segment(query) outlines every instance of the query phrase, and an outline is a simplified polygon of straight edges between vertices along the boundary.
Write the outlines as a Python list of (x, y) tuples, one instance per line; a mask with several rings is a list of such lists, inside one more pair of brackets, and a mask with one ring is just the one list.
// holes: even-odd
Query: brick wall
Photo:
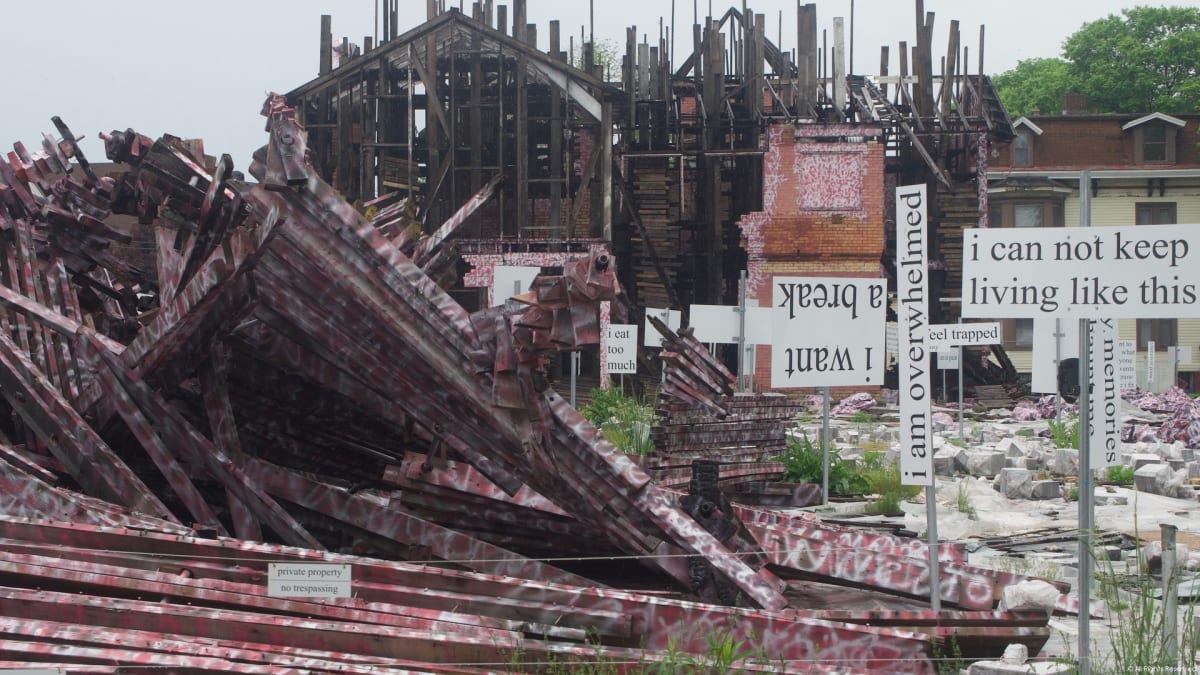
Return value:
[[(771, 302), (771, 280), (776, 276), (813, 276), (880, 277), (884, 244), (885, 181), (883, 146), (875, 141), (857, 141), (865, 133), (862, 126), (842, 125), (785, 124), (768, 127), (763, 168), (763, 210), (745, 215), (740, 223), (747, 255), (747, 295), (767, 307)], [(770, 347), (758, 347), (754, 381), (757, 389), (770, 389)]]
[[(1044, 116), (1032, 116), (1028, 118), (1042, 130), (1042, 135), (1032, 135), (1031, 155), (1034, 166), (1039, 168), (1072, 167), (1104, 168), (1127, 167), (1135, 163), (1135, 130), (1122, 131), (1122, 125), (1143, 116), (1137, 115)], [(1175, 146), (1176, 166), (1197, 166), (1200, 162), (1197, 149), (1200, 115), (1173, 115), (1186, 122), (1186, 126), (1178, 130)], [(997, 145), (998, 156), (989, 163), (992, 170), (1004, 170), (1012, 167), (1011, 143)]]

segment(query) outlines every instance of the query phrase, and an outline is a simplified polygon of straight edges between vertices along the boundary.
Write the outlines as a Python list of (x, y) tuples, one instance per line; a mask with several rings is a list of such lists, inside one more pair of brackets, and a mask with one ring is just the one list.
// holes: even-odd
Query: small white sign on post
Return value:
[(509, 298), (518, 293), (523, 293), (529, 289), (531, 284), (540, 272), (540, 267), (496, 265), (494, 269), (493, 276), (491, 306), (502, 306)]
[(652, 316), (666, 324), (673, 331), (677, 331), (681, 325), (682, 319), (682, 313), (678, 310), (673, 310), (647, 307), (645, 311), (646, 318), (644, 322), (643, 335), (643, 346), (657, 348), (662, 347), (662, 337), (658, 330), (651, 324), (649, 317)]
[(1148, 341), (1146, 355), (1146, 383), (1148, 387), (1155, 383), (1156, 357), (1156, 343), (1153, 341)]
[(607, 360), (607, 369), (610, 374), (637, 374), (637, 334), (638, 326), (634, 324), (609, 324), (606, 338)]
[(1031, 371), (1031, 391), (1039, 393), (1058, 393), (1058, 377), (1059, 363), (1068, 359), (1077, 358), (1079, 349), (1079, 321), (1071, 319), (1035, 318), (1033, 322), (1032, 366)]
[(1172, 346), (1167, 349), (1168, 358), (1170, 363), (1175, 364), (1179, 364), (1190, 363), (1192, 359), (1192, 351), (1190, 346)]
[(946, 348), (936, 352), (937, 360), (937, 367), (942, 370), (957, 370), (960, 366), (959, 348)]
[(343, 598), (351, 597), (352, 566), (345, 564), (304, 563), (269, 563), (268, 578), (268, 595), (272, 597)]
[(1123, 391), (1136, 388), (1136, 342), (1132, 340), (1118, 340), (1117, 347), (1117, 358), (1118, 388)]
[(773, 336), (771, 366), (771, 386), (776, 389), (785, 388), (882, 384), (884, 365), (884, 326), (886, 315), (886, 281), (882, 279), (803, 277), (776, 277), (772, 280)]
[(1090, 369), (1088, 419), (1090, 432), (1089, 453), (1092, 470), (1120, 463), (1120, 389), (1118, 383), (1117, 348), (1117, 331), (1115, 319), (1089, 321), (1090, 339)]
[[(737, 306), (693, 304), (689, 309), (689, 325), (694, 331), (695, 338), (702, 343), (736, 344), (743, 324)], [(750, 345), (771, 344), (773, 339), (772, 330), (773, 312), (771, 308), (761, 308), (747, 304), (744, 327), (746, 343)]]
[(1001, 327), (997, 321), (988, 323), (934, 324), (928, 325), (928, 343), (930, 348), (941, 353), (953, 347), (991, 345), (1002, 343)]

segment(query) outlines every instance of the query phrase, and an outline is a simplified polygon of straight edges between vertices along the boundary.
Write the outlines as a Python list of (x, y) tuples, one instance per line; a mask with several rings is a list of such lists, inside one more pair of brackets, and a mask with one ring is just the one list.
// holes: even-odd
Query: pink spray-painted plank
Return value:
[(124, 509), (116, 504), (77, 493), (48, 483), (46, 477), (34, 474), (6, 460), (4, 449), (0, 447), (0, 513), (10, 516), (43, 520), (55, 520), (127, 527), (143, 528), (184, 533), (188, 530), (174, 523)]
[(90, 339), (87, 330), (81, 330), (76, 345), (76, 351), (90, 370), (95, 373), (108, 401), (161, 473), (176, 496), (188, 511), (196, 524), (209, 528), (220, 534), (225, 534), (225, 528), (192, 480), (193, 470), (203, 465), (193, 455), (186, 467), (170, 446), (162, 437), (151, 419), (146, 416), (119, 379), (116, 373), (103, 359), (103, 354), (108, 351)]
[[(257, 252), (255, 237), (240, 229), (231, 233), (226, 246), (213, 251), (211, 256), (181, 292), (169, 302), (163, 303), (151, 323), (144, 326), (122, 355), (126, 365), (142, 372), (153, 371), (161, 362), (175, 353), (181, 345), (188, 342), (199, 328), (207, 323), (209, 313), (218, 307), (213, 307), (206, 301), (225, 290), (230, 279), (237, 276), (252, 263)], [(275, 222), (269, 219), (259, 226), (273, 231)], [(232, 298), (232, 302), (236, 305), (239, 298)]]
[(408, 451), (404, 453), (403, 462), (398, 466), (389, 467), (383, 477), (385, 481), (398, 482), (402, 480), (426, 483), (451, 488), (496, 500), (555, 515), (563, 516), (568, 515), (564, 510), (534, 491), (526, 485), (516, 495), (509, 495), (468, 464), (450, 461), (438, 466), (436, 471), (428, 470), (426, 466), (430, 461), (429, 456)]
[(388, 658), (407, 658), (420, 661), (460, 662), (469, 661), (496, 662), (501, 652), (515, 650), (521, 643), (520, 637), (510, 632), (475, 627), (473, 635), (459, 634), (450, 642), (443, 633), (381, 624), (302, 618), (283, 615), (135, 600), (108, 596), (93, 596), (0, 587), (0, 615), (16, 618), (96, 625), (102, 627), (164, 632), (182, 637), (193, 635), (215, 639), (236, 640), (260, 636), (268, 642), (301, 648), (351, 652)]
[[(214, 340), (207, 363), (200, 368), (200, 383), (210, 430), (215, 446), (229, 457), (242, 463), (244, 457), (235, 422), (233, 408), (229, 401), (227, 385), (228, 363), (228, 347)], [(253, 510), (232, 491), (226, 488), (226, 497), (236, 536), (242, 539), (263, 540), (261, 522), (254, 514)]]
[(585, 585), (591, 583), (586, 579), (458, 532), (418, 518), (391, 505), (396, 501), (385, 495), (354, 493), (303, 476), (252, 458), (246, 458), (245, 471), (270, 492), (290, 502), (399, 542), (428, 548), (433, 555), (444, 560), (461, 561), (462, 565), (487, 573), (528, 578), (539, 578), (566, 584)]
[(170, 511), (136, 475), (132, 472), (44, 378), (25, 354), (5, 335), (0, 335), (0, 388), (14, 410), (85, 490), (92, 494), (152, 516), (169, 520), (176, 520)]
[(196, 578), (153, 571), (143, 571), (107, 565), (4, 552), (0, 552), (0, 569), (13, 578), (35, 583), (40, 579), (52, 578), (66, 587), (90, 591), (101, 590), (118, 595), (125, 594), (170, 598), (174, 603), (200, 607), (233, 608), (244, 611), (297, 616), (320, 616), (324, 619), (453, 634), (477, 635), (482, 631), (495, 631), (498, 636), (511, 629), (502, 622), (452, 611), (439, 611), (380, 603), (350, 602), (329, 603), (299, 598), (269, 597), (266, 586)]
[(117, 405), (120, 413), (130, 426), (149, 425), (150, 418), (155, 421), (162, 434), (177, 450), (191, 455), (192, 460), (206, 469), (210, 476), (231, 491), (280, 537), (292, 544), (319, 549), (324, 547), (302, 525), (242, 472), (235, 463), (195, 429), (180, 413), (166, 404), (159, 395), (129, 373), (116, 355), (106, 352), (101, 345), (88, 340), (88, 358), (123, 405)]
[[(195, 655), (202, 651), (205, 658), (220, 659), (229, 663), (229, 667), (238, 670), (248, 664), (351, 673), (378, 673), (380, 668), (386, 668), (388, 673), (418, 672), (459, 673), (481, 673), (486, 671), (403, 660), (361, 656), (353, 653), (291, 648), (260, 642), (204, 639), (196, 636), (184, 641), (175, 636), (159, 632), (126, 629), (108, 630), (93, 626), (57, 622), (16, 620), (0, 618), (0, 635), (46, 643), (70, 644), (83, 646), (118, 645), (141, 648), (146, 652), (182, 655)], [(80, 665), (72, 665), (70, 673), (83, 672)]]
[(683, 602), (612, 589), (590, 589), (395, 563), (386, 563), (336, 554), (323, 554), (271, 545), (232, 541), (174, 537), (110, 528), (25, 523), (15, 519), (0, 519), (0, 534), (51, 542), (73, 542), (108, 550), (134, 548), (198, 560), (234, 556), (244, 565), (255, 565), (265, 570), (267, 560), (300, 559), (353, 563), (358, 595), (368, 602), (390, 602), (393, 587), (409, 585), (403, 579), (419, 573), (418, 588), (474, 592), (482, 598), (516, 597), (529, 602), (554, 602), (577, 611), (609, 611), (633, 617), (651, 649), (665, 649), (683, 624), (701, 626), (690, 638), (702, 646), (705, 634), (703, 626), (716, 622), (728, 624), (792, 659), (810, 658), (817, 648), (824, 653), (837, 641), (846, 655), (878, 659), (897, 653), (920, 661), (929, 644), (906, 633), (816, 621), (817, 631), (807, 638), (808, 628), (799, 625), (792, 612), (765, 612)]
[[(18, 277), (19, 285), (17, 289), (20, 293), (44, 306), (45, 304), (39, 294), (35, 267), (38, 262), (35, 257), (32, 237), (29, 231), (30, 226), (25, 220), (16, 220), (15, 239), (16, 260), (18, 267)], [(47, 362), (46, 357), (47, 352), (44, 327), (38, 323), (32, 323), (30, 327), (30, 356), (40, 372), (44, 374), (48, 380), (57, 385), (57, 370), (52, 368), (53, 362)]]

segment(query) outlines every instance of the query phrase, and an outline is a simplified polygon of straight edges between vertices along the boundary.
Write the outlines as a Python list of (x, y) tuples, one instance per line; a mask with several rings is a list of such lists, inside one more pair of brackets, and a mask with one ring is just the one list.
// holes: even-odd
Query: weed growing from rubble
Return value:
[(949, 653), (944, 652), (944, 647), (941, 641), (935, 641), (932, 648), (932, 659), (939, 675), (957, 675), (965, 670), (969, 664), (964, 660), (961, 648), (957, 641), (956, 637), (951, 635), (948, 642)]
[(1131, 485), (1134, 481), (1134, 468), (1123, 465), (1114, 465), (1109, 467), (1106, 472), (1106, 477), (1109, 482), (1119, 485)]
[(1025, 437), (1027, 438), (1036, 436), (1034, 430), (1029, 428), (1023, 428), (1015, 431), (1014, 434), (1016, 436)]
[(956, 508), (959, 512), (965, 514), (969, 519), (974, 520), (978, 519), (977, 512), (971, 501), (968, 479), (964, 479), (959, 481), (957, 485)]
[(1077, 419), (1060, 421), (1048, 420), (1049, 429), (1051, 434), (1051, 438), (1056, 448), (1079, 448), (1079, 428)]
[[(1115, 570), (1110, 560), (1093, 556), (1098, 597), (1105, 603), (1109, 625), (1113, 629), (1108, 637), (1113, 652), (1102, 659), (1097, 658), (1097, 672), (1110, 673), (1162, 672), (1196, 674), (1198, 650), (1194, 605), (1190, 605), (1176, 618), (1177, 635), (1173, 636), (1177, 646), (1177, 657), (1174, 661), (1167, 657), (1166, 614), (1164, 602), (1154, 597), (1162, 587), (1161, 578), (1149, 572), (1143, 552), (1139, 548), (1136, 568), (1132, 574), (1124, 575)], [(1179, 578), (1177, 573), (1171, 582), (1178, 588)], [(1180, 562), (1176, 572), (1183, 570)]]
[(898, 462), (886, 462), (883, 455), (878, 453), (866, 453), (863, 462), (864, 469), (863, 476), (870, 487), (870, 491), (878, 495), (875, 501), (867, 505), (867, 511), (874, 513), (895, 513), (900, 511), (900, 502), (917, 496), (923, 489), (919, 486), (902, 485)]

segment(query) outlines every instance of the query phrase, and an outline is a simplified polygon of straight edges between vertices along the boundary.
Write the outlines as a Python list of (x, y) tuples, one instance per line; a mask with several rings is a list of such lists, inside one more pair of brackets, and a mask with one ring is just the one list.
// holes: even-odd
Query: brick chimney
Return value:
[(1089, 98), (1085, 93), (1069, 92), (1063, 95), (1062, 112), (1063, 115), (1086, 115), (1089, 111)]

